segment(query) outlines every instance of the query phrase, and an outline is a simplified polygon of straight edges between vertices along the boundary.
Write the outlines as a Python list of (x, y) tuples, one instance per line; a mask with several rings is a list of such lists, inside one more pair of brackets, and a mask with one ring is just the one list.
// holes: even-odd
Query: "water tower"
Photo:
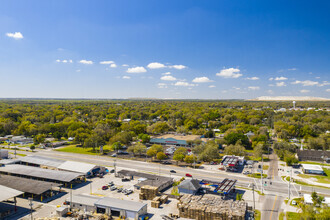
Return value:
[(296, 101), (293, 101), (293, 109), (295, 109), (295, 105)]

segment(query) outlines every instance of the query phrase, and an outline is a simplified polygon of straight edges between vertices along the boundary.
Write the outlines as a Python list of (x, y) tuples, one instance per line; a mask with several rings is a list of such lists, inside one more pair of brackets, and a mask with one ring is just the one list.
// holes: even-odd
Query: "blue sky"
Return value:
[(194, 98), (211, 99), (254, 98), (260, 96), (305, 96), (330, 97), (330, 1), (253, 1), (217, 0), (213, 1), (187, 0), (149, 0), (93, 1), (35, 0), (31, 1), (3, 0), (0, 5), (0, 97), (79, 98), (127, 98), (134, 97), (157, 98)]

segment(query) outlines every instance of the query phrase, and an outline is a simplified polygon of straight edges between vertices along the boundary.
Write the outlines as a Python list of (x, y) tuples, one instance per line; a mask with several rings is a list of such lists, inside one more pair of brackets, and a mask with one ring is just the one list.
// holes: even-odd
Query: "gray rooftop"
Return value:
[(52, 180), (55, 181), (70, 182), (75, 179), (82, 175), (81, 174), (72, 172), (54, 170), (46, 169), (44, 169), (36, 167), (20, 165), (12, 164), (14, 165), (8, 165), (4, 167), (0, 167), (0, 172), (3, 173), (7, 173), (19, 175), (23, 175), (31, 177), (46, 179)]
[(101, 199), (94, 204), (97, 206), (105, 206), (107, 207), (120, 209), (124, 210), (137, 212), (143, 208), (145, 206), (147, 206), (147, 204), (143, 204), (145, 203), (131, 201), (118, 199), (107, 197)]
[[(79, 194), (77, 195), (72, 195), (72, 203), (76, 203), (89, 206), (94, 206), (96, 202), (97, 202), (104, 197), (98, 197), (87, 195)], [(70, 202), (70, 197), (69, 197), (65, 200), (68, 202)]]
[(1, 161), (0, 159), (0, 164), (5, 165), (18, 163), (22, 160), (18, 159), (2, 159)]
[(62, 184), (59, 184), (48, 182), (29, 179), (13, 176), (4, 175), (0, 175), (0, 185), (10, 187), (17, 190), (27, 193), (31, 193), (34, 194), (39, 195), (47, 191), (52, 189), (52, 187), (57, 187), (61, 185)]
[(24, 193), (22, 192), (5, 186), (0, 185), (0, 202), (7, 200), (20, 195)]
[(190, 190), (198, 190), (200, 187), (201, 189), (201, 187), (198, 180), (194, 179), (187, 179), (183, 181), (182, 181), (178, 187), (178, 188)]
[(58, 165), (58, 169), (63, 170), (80, 173), (85, 175), (86, 174), (96, 168), (97, 166), (93, 164), (84, 163), (73, 161), (66, 161), (59, 166)]
[(57, 168), (58, 167), (63, 163), (66, 161), (51, 158), (39, 156), (28, 156), (21, 158), (21, 162), (40, 165), (46, 166), (53, 167)]

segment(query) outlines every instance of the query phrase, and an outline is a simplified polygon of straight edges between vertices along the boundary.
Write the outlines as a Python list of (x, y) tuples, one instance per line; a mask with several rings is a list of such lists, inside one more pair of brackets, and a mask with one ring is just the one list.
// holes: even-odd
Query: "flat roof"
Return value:
[(4, 167), (0, 167), (0, 172), (2, 172), (19, 175), (23, 175), (38, 178), (46, 179), (65, 182), (70, 182), (75, 179), (82, 175), (81, 174), (72, 172), (54, 170), (44, 169), (36, 167), (20, 165), (12, 164), (14, 165), (8, 165)]
[[(87, 195), (81, 194), (77, 194), (79, 195), (72, 195), (72, 203), (74, 203), (90, 206), (94, 206), (96, 202), (103, 198), (104, 197), (98, 197)], [(68, 202), (70, 202), (71, 198), (69, 197), (65, 200)]]
[(97, 206), (103, 206), (118, 209), (124, 210), (137, 212), (143, 208), (145, 206), (147, 206), (148, 205), (140, 202), (137, 202), (126, 200), (117, 199), (115, 198), (106, 197), (101, 199), (94, 204)]
[(0, 164), (5, 165), (18, 163), (22, 160), (18, 159), (2, 159), (1, 161), (0, 159)]
[(24, 193), (22, 192), (5, 186), (0, 185), (0, 202), (4, 201), (9, 199), (20, 195)]
[(27, 163), (40, 165), (52, 167), (56, 167), (56, 168), (66, 161), (51, 158), (40, 156), (27, 156), (22, 158), (21, 157), (21, 161)]
[(34, 194), (39, 195), (47, 191), (52, 189), (52, 187), (57, 187), (61, 185), (61, 184), (54, 183), (36, 180), (23, 178), (14, 176), (4, 175), (0, 175), (0, 185), (10, 187), (17, 190), (27, 193), (30, 193)]
[(306, 164), (302, 164), (303, 168), (303, 169), (308, 170), (312, 170), (323, 171), (322, 167), (320, 165)]
[(85, 175), (86, 174), (97, 167), (96, 165), (92, 164), (78, 162), (72, 161), (66, 161), (59, 166), (58, 165), (58, 169), (74, 172), (80, 173)]

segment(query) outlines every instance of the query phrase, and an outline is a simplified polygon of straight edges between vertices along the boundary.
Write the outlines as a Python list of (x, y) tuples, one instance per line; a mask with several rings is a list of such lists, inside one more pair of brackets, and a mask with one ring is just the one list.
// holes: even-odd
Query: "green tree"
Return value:
[(36, 145), (31, 145), (30, 148), (32, 152), (34, 151), (36, 147), (34, 146)]
[(228, 133), (228, 134), (224, 136), (224, 138), (226, 141), (228, 145), (234, 145), (240, 140), (244, 147), (245, 146), (250, 146), (250, 144), (247, 136), (242, 133), (232, 132)]
[(46, 137), (46, 135), (42, 134), (37, 134), (39, 135), (35, 135), (33, 139), (34, 143), (35, 144), (39, 144), (44, 142)]
[(158, 152), (156, 156), (158, 160), (163, 160), (167, 158), (166, 154), (162, 152)]
[(122, 149), (122, 144), (120, 142), (116, 142), (112, 144), (112, 149), (118, 152), (118, 150)]
[(264, 146), (262, 144), (258, 144), (258, 145), (254, 147), (253, 152), (255, 158), (259, 158), (259, 157), (261, 158), (263, 154), (264, 150)]
[(134, 155), (138, 154), (137, 155), (141, 156), (142, 153), (146, 153), (146, 149), (147, 149), (145, 145), (141, 143), (138, 143), (134, 145), (129, 147), (127, 151), (133, 153)]
[(191, 164), (197, 161), (197, 157), (194, 155), (186, 155), (184, 159), (185, 162), (189, 164)]
[(234, 144), (236, 145), (230, 145), (226, 147), (225, 148), (224, 152), (226, 155), (230, 155), (243, 156), (245, 155), (245, 150), (244, 146), (243, 146), (239, 144)]

